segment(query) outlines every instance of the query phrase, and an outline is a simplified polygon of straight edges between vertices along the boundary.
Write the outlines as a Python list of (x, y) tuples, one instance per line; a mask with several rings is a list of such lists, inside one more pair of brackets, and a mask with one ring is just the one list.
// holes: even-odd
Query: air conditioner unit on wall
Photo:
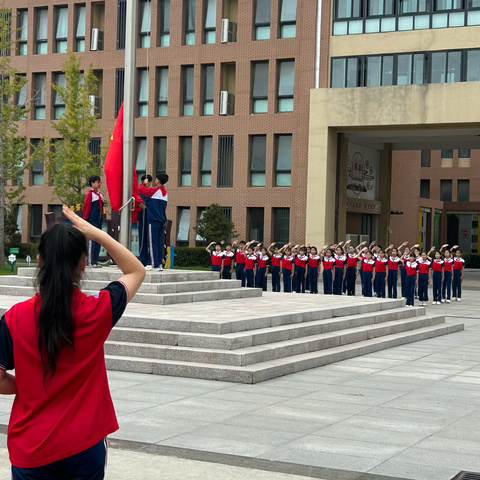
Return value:
[(91, 35), (91, 46), (90, 50), (92, 51), (103, 50), (103, 46), (104, 32), (100, 30), (97, 28), (92, 28)]
[(233, 22), (228, 19), (222, 19), (221, 38), (221, 43), (236, 42), (237, 32), (237, 23)]
[(221, 91), (220, 100), (220, 115), (232, 115), (234, 112), (234, 95), (229, 93), (227, 92), (229, 91)]
[(94, 95), (89, 95), (89, 101), (91, 105), (90, 112), (91, 116), (102, 113), (101, 112), (101, 98)]

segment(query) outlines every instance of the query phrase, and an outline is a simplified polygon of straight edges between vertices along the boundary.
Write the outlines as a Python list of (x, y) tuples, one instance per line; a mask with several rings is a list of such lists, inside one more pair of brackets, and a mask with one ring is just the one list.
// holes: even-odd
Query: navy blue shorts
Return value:
[(104, 480), (107, 454), (107, 439), (104, 438), (94, 446), (79, 453), (49, 464), (43, 466), (32, 468), (20, 468), (12, 465), (12, 480)]

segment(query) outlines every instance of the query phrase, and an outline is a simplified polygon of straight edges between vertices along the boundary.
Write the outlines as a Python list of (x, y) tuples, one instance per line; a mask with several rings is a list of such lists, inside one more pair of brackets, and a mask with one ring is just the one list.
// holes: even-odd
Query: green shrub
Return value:
[(480, 254), (467, 253), (463, 253), (462, 256), (464, 258), (465, 262), (465, 268), (480, 268)]
[(189, 247), (176, 247), (174, 251), (176, 255), (174, 259), (174, 265), (177, 267), (198, 266), (202, 266), (207, 267), (211, 266), (211, 261), (210, 257), (204, 248), (198, 247), (193, 248)]
[(17, 254), (17, 258), (24, 258), (28, 255), (31, 257), (32, 261), (36, 261), (36, 256), (38, 253), (38, 244), (34, 243), (24, 243), (20, 244), (14, 243), (5, 243), (5, 253), (8, 257), (11, 248), (19, 248), (19, 254)]

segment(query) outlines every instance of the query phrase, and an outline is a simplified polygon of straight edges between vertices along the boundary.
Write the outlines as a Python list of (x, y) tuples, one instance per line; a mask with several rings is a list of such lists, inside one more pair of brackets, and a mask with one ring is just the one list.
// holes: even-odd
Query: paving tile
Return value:
[(454, 467), (439, 467), (427, 465), (422, 465), (400, 461), (395, 458), (385, 462), (369, 471), (372, 474), (392, 476), (406, 478), (414, 480), (451, 480), (460, 470)]

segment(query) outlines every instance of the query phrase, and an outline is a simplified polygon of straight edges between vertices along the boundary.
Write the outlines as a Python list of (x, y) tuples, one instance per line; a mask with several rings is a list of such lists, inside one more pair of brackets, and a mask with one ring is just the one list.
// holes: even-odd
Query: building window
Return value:
[(146, 174), (147, 156), (147, 138), (136, 138), (136, 159), (135, 166), (137, 175), (137, 179), (139, 184), (141, 183), (141, 176)]
[(422, 150), (421, 153), (421, 167), (430, 167), (431, 165), (431, 151), (429, 150)]
[[(65, 112), (65, 105), (63, 95), (60, 95), (57, 90), (53, 89), (54, 105), (54, 119), (58, 120)], [(66, 78), (64, 73), (54, 73), (54, 79), (55, 85), (61, 89), (66, 89)]]
[(31, 205), (30, 210), (31, 215), (30, 232), (30, 240), (34, 243), (39, 242), (42, 232), (42, 205)]
[(453, 150), (451, 149), (442, 149), (441, 152), (441, 158), (453, 158)]
[(214, 109), (214, 65), (204, 65), (203, 68), (203, 115), (213, 115)]
[(248, 239), (255, 239), (258, 241), (263, 242), (264, 234), (264, 208), (248, 208)]
[(252, 135), (250, 138), (250, 186), (254, 187), (257, 186), (265, 186), (266, 158), (266, 135)]
[(101, 145), (101, 138), (99, 137), (92, 137), (89, 141), (88, 148), (91, 155), (92, 155), (93, 165), (98, 166), (102, 165), (101, 164), (101, 158), (102, 154)]
[(34, 79), (34, 93), (33, 97), (34, 101), (34, 120), (44, 120), (46, 112), (46, 73), (35, 73), (33, 77)]
[(215, 44), (216, 24), (216, 0), (205, 0), (204, 5), (205, 16), (204, 31), (204, 40), (205, 44)]
[(428, 179), (421, 179), (420, 182), (420, 197), (422, 198), (429, 199), (430, 197), (430, 180)]
[(188, 246), (189, 242), (190, 222), (190, 207), (178, 207), (177, 212), (177, 217), (178, 221), (177, 228), (177, 235), (176, 242), (177, 246)]
[(264, 62), (252, 62), (252, 101), (253, 113), (268, 113), (268, 69), (269, 65), (268, 62), (262, 61)]
[(226, 135), (224, 136), (219, 136), (218, 151), (218, 161), (217, 184), (218, 187), (233, 187), (233, 178), (234, 156), (234, 139), (233, 135)]
[(275, 242), (285, 244), (289, 242), (290, 234), (289, 228), (290, 218), (290, 208), (273, 208), (273, 216), (273, 236), (272, 240)]
[(296, 22), (297, 0), (281, 0), (280, 21), (280, 38), (294, 38), (296, 35)]
[(151, 20), (151, 0), (143, 0), (141, 3), (141, 13), (139, 33), (140, 33), (140, 48), (146, 48), (150, 47), (150, 42)]
[(294, 107), (294, 94), (295, 60), (283, 60), (278, 62), (278, 95), (277, 106), (278, 112), (292, 112)]
[(40, 8), (36, 10), (36, 54), (48, 54), (48, 8)]
[(275, 186), (291, 186), (292, 148), (292, 135), (276, 135), (276, 152), (275, 175)]
[(170, 0), (160, 0), (159, 10), (160, 12), (160, 23), (159, 21), (160, 29), (160, 46), (169, 46), (170, 42)]
[(168, 110), (168, 67), (159, 67), (158, 70), (158, 88), (157, 113), (159, 117), (167, 116)]
[(167, 148), (167, 137), (155, 137), (155, 173), (166, 173)]
[(119, 111), (124, 99), (124, 83), (125, 75), (124, 68), (116, 68), (115, 95), (115, 118), (117, 118)]
[(193, 116), (194, 82), (194, 66), (182, 66), (183, 90), (183, 116)]
[(440, 200), (442, 201), (451, 202), (452, 200), (452, 180), (441, 180), (440, 183)]
[(85, 42), (86, 20), (86, 5), (75, 5), (76, 23), (75, 37), (76, 51), (79, 52), (85, 52)]
[(139, 117), (148, 117), (148, 108), (149, 86), (149, 70), (146, 68), (138, 69), (138, 113)]
[(55, 36), (56, 46), (56, 53), (67, 53), (68, 22), (68, 7), (56, 7), (56, 32)]
[(212, 162), (212, 150), (213, 140), (212, 136), (204, 136), (200, 138), (200, 186), (211, 186)]
[(458, 152), (458, 158), (470, 158), (471, 156), (471, 150), (469, 149), (459, 149)]
[(18, 55), (27, 55), (28, 23), (28, 10), (17, 10), (17, 18), (18, 26), (17, 35)]
[(43, 141), (39, 139), (31, 139), (32, 149), (32, 161), (33, 159), (31, 170), (31, 185), (43, 185), (44, 181), (44, 170), (45, 150), (45, 146)]
[(460, 202), (469, 202), (470, 200), (469, 201), (470, 180), (466, 179), (467, 180), (458, 180), (457, 189), (457, 201)]
[[(26, 79), (26, 75), (19, 75), (19, 83), (21, 86), (19, 91), (17, 92), (16, 97), (15, 103), (18, 108), (19, 106), (19, 109), (24, 110), (25, 109), (26, 101), (27, 83)], [(19, 120), (24, 120), (25, 118), (25, 114), (24, 114), (19, 117)]]
[(191, 177), (192, 155), (192, 137), (180, 137), (180, 186), (191, 186)]
[(271, 0), (255, 0), (254, 25), (254, 36), (255, 40), (262, 40), (270, 38), (271, 9)]
[(16, 221), (17, 229), (16, 233), (21, 235), (22, 229), (23, 205), (19, 204), (16, 204), (14, 208), (14, 217)]
[(127, 0), (118, 0), (117, 3), (117, 50), (125, 50), (126, 32), (126, 18)]
[(185, 34), (185, 38), (184, 45), (195, 45), (195, 28), (196, 6), (196, 0), (184, 0), (184, 16)]
[(467, 52), (467, 76), (466, 81), (480, 81), (480, 50), (472, 50)]

